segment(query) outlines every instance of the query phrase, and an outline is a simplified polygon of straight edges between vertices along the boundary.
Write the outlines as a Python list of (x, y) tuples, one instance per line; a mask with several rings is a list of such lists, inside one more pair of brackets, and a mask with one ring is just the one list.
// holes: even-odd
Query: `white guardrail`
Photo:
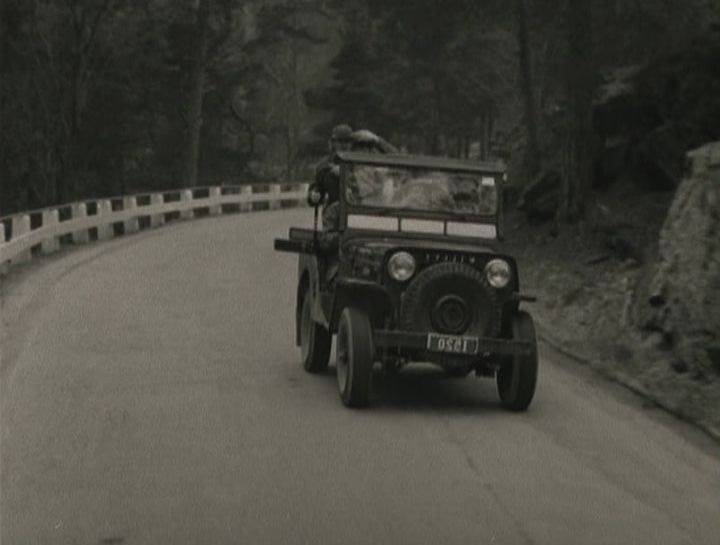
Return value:
[(202, 215), (216, 216), (228, 211), (247, 212), (259, 209), (274, 209), (297, 206), (307, 206), (306, 195), (309, 183), (292, 184), (233, 185), (202, 187), (132, 195), (103, 199), (93, 199), (37, 210), (23, 212), (0, 218), (0, 274), (7, 272), (9, 267), (29, 261), (35, 255), (44, 255), (58, 251), (63, 243), (82, 244), (95, 240), (101, 241), (136, 232), (144, 228), (158, 227), (173, 219), (190, 219)]

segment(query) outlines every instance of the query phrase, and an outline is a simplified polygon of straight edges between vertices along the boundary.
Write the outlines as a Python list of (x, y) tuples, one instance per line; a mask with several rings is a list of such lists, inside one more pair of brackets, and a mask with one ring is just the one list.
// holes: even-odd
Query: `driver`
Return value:
[(335, 160), (337, 152), (351, 150), (353, 130), (348, 124), (341, 124), (333, 128), (328, 144), (330, 153), (316, 167), (315, 181), (310, 186), (307, 197), (308, 202), (311, 206), (316, 207), (325, 200), (325, 204), (322, 211), (323, 234), (318, 240), (321, 254), (327, 256), (321, 267), (324, 271), (320, 276), (330, 283), (338, 271), (337, 252), (338, 238), (337, 234), (328, 231), (337, 231), (340, 176), (340, 169)]
[(351, 149), (353, 130), (348, 124), (341, 124), (333, 128), (329, 142), (329, 146), (330, 154), (321, 161), (316, 168), (315, 182), (310, 186), (308, 194), (308, 202), (311, 206), (315, 206), (323, 201), (327, 197), (323, 214), (323, 223), (326, 223), (325, 217), (327, 208), (333, 203), (338, 201), (339, 187), (339, 166), (335, 161), (335, 153), (339, 151), (346, 151)]
[(352, 128), (346, 124), (334, 126), (329, 143), (330, 155), (323, 159), (316, 168), (315, 180), (309, 189), (307, 199), (310, 206), (316, 206), (325, 200), (322, 214), (323, 236), (319, 239), (321, 250), (327, 257), (326, 277), (328, 281), (332, 281), (337, 271), (338, 266), (337, 259), (339, 204), (340, 169), (335, 160), (337, 151), (370, 151), (378, 153), (389, 153), (396, 152), (395, 148), (372, 132), (366, 130), (353, 132)]
[(329, 231), (337, 229), (338, 213), (339, 182), (339, 166), (334, 161), (334, 154), (338, 151), (358, 151), (370, 153), (397, 153), (397, 149), (381, 137), (368, 130), (361, 130), (353, 131), (349, 124), (334, 126), (329, 143), (331, 154), (320, 163), (316, 170), (316, 179), (309, 189), (308, 201), (311, 206), (315, 206), (325, 200), (322, 217), (324, 230)]

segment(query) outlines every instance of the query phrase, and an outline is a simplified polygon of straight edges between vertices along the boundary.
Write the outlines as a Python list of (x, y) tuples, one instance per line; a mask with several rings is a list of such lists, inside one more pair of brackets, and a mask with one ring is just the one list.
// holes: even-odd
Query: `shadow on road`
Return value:
[[(393, 412), (409, 410), (416, 412), (429, 411), (447, 413), (466, 413), (470, 412), (487, 413), (501, 412), (502, 408), (496, 393), (494, 379), (478, 378), (471, 374), (464, 378), (449, 378), (442, 370), (428, 367), (411, 367), (402, 370), (395, 376), (386, 375), (376, 369), (373, 376), (370, 411), (375, 412)], [(326, 372), (317, 377), (332, 383), (335, 389), (336, 373), (335, 368), (331, 365)]]

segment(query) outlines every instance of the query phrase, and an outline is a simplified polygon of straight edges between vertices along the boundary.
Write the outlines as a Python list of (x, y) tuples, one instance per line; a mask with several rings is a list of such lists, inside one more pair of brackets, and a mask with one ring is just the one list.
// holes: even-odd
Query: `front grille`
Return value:
[(473, 254), (444, 251), (426, 251), (417, 256), (424, 267), (439, 263), (457, 263), (466, 264), (478, 269), (482, 269), (485, 260)]

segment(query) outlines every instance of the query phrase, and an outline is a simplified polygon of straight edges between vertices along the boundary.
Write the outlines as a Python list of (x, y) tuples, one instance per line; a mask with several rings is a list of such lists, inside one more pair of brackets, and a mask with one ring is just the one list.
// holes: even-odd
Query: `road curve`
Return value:
[[(294, 256), (272, 252), (272, 238), (286, 234), (288, 225), (310, 223), (310, 211), (297, 210), (229, 216), (183, 223), (75, 252), (44, 265), (56, 273), (8, 330), (2, 373), (0, 538), (3, 545), (44, 544), (426, 544), (720, 544), (720, 452), (681, 425), (642, 407), (634, 397), (543, 350), (537, 397), (527, 414), (510, 414), (499, 409), (493, 382), (485, 379), (452, 380), (426, 369), (404, 371), (396, 382), (378, 381), (370, 410), (347, 411), (338, 400), (333, 370), (321, 377), (304, 374), (293, 341)], [(79, 266), (67, 267), (67, 260), (93, 254)]]

